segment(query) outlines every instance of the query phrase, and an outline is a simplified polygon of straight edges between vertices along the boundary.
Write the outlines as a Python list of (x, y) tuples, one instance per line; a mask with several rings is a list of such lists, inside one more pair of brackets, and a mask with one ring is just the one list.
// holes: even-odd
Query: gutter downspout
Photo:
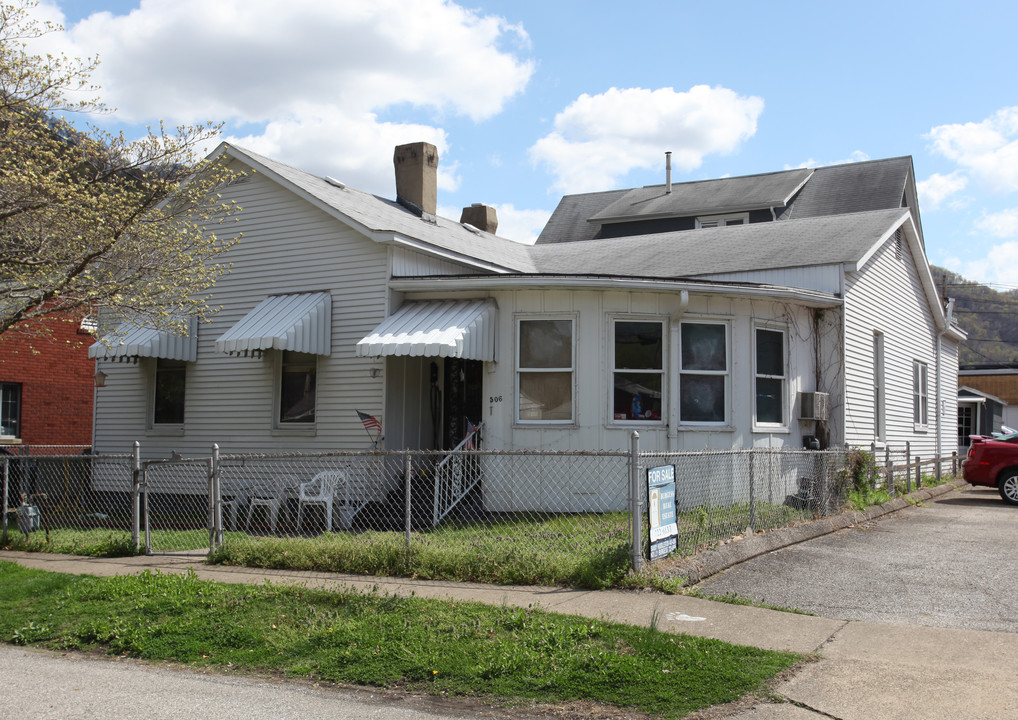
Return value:
[(939, 460), (942, 455), (942, 401), (942, 338), (950, 328), (953, 317), (955, 299), (948, 299), (945, 315), (945, 328), (937, 334), (936, 356), (937, 378), (936, 432), (936, 455), (938, 459), (937, 472), (938, 480), (940, 476), (940, 465)]
[(689, 305), (689, 290), (681, 290), (679, 294), (679, 305), (671, 317), (669, 337), (669, 367), (676, 369), (675, 377), (670, 377), (668, 384), (669, 407), (667, 435), (670, 449), (675, 450), (677, 445), (679, 418), (679, 380), (678, 376), (680, 344), (680, 322)]

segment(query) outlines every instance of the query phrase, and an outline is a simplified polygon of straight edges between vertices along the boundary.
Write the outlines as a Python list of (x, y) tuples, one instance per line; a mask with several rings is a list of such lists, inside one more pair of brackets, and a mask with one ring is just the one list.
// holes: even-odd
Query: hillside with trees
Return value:
[(969, 280), (948, 270), (934, 266), (931, 269), (938, 288), (946, 297), (955, 299), (955, 315), (958, 324), (968, 335), (968, 339), (962, 344), (960, 361), (962, 365), (975, 364), (1018, 363), (1018, 289), (999, 291)]

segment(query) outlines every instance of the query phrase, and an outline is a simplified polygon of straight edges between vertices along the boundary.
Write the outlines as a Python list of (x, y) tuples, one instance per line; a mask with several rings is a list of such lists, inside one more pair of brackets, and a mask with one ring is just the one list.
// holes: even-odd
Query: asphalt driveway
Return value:
[(995, 489), (967, 487), (857, 526), (757, 557), (703, 581), (697, 587), (705, 594), (718, 596), (730, 593), (770, 605), (793, 608), (824, 617), (882, 623), (1018, 633), (1018, 573), (1014, 559), (1018, 550), (1018, 508), (1004, 505)]

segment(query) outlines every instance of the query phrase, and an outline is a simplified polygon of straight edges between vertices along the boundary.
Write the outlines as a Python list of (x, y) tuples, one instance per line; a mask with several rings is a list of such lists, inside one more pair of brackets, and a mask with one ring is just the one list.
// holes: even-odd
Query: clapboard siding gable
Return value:
[[(198, 361), (187, 366), (184, 429), (157, 430), (149, 427), (149, 397), (151, 392), (153, 360), (104, 366), (109, 378), (97, 408), (95, 443), (98, 452), (126, 452), (137, 439), (145, 457), (166, 457), (172, 449), (183, 454), (207, 454), (213, 441), (225, 452), (262, 452), (301, 449), (362, 449), (365, 439), (355, 409), (381, 414), (382, 378), (371, 378), (372, 359), (355, 357), (354, 344), (386, 316), (388, 249), (316, 208), (263, 175), (253, 174), (224, 193), (242, 208), (234, 228), (242, 237), (222, 259), (231, 266), (215, 287), (211, 305), (220, 308), (209, 322), (198, 327)], [(273, 429), (279, 353), (270, 351), (259, 357), (233, 357), (215, 353), (215, 341), (268, 295), (327, 290), (332, 300), (332, 355), (318, 357), (316, 422), (313, 428)]]
[[(898, 241), (893, 234), (858, 271), (846, 273), (845, 316), (845, 372), (846, 378), (845, 439), (848, 444), (866, 446), (876, 439), (874, 392), (874, 335), (879, 332), (883, 337), (885, 398), (884, 402), (885, 438), (892, 446), (910, 442), (913, 454), (931, 456), (936, 449), (937, 336), (938, 332), (931, 307), (921, 282), (917, 265), (909, 244)], [(923, 362), (928, 368), (929, 422), (926, 429), (917, 429), (913, 422), (913, 364)], [(941, 423), (955, 416), (941, 416)]]

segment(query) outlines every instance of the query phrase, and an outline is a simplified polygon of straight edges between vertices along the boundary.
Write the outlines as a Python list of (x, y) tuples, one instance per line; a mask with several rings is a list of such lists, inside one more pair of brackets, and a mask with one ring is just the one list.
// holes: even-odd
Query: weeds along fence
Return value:
[(177, 551), (255, 553), (255, 549), (284, 539), (301, 545), (305, 554), (321, 554), (319, 569), (377, 572), (385, 568), (344, 566), (337, 557), (354, 549), (401, 556), (409, 573), (432, 552), (455, 556), (460, 564), (518, 562), (601, 565), (620, 569), (641, 568), (649, 554), (647, 470), (665, 465), (675, 469), (676, 554), (689, 555), (737, 535), (775, 528), (839, 512), (852, 485), (844, 450), (754, 450), (663, 453), (641, 451), (636, 437), (628, 451), (544, 452), (465, 449), (450, 452), (391, 451), (222, 455), (215, 448), (208, 456), (141, 461), (137, 445), (133, 456), (76, 455), (2, 456), (5, 498), (4, 531), (74, 535), (83, 546), (101, 536), (105, 543), (158, 553)]

